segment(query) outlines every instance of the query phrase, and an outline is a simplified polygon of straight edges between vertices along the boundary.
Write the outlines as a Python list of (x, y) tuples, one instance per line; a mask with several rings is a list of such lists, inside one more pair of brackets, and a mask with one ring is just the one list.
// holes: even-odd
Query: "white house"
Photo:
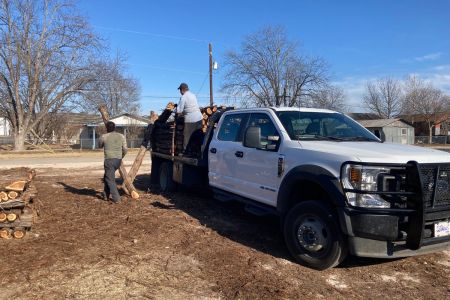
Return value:
[[(115, 123), (117, 131), (123, 133), (127, 138), (127, 133), (131, 130), (138, 128), (142, 128), (142, 132), (147, 127), (150, 122), (150, 119), (147, 119), (127, 113), (112, 117), (109, 120)], [(100, 134), (96, 128), (100, 127), (104, 128), (104, 122), (100, 119), (99, 121), (87, 124), (85, 126), (80, 133), (80, 139), (84, 143), (79, 147), (86, 149), (94, 149), (98, 148), (98, 142)]]
[(9, 122), (6, 118), (2, 117), (0, 117), (0, 136), (11, 136), (11, 127)]

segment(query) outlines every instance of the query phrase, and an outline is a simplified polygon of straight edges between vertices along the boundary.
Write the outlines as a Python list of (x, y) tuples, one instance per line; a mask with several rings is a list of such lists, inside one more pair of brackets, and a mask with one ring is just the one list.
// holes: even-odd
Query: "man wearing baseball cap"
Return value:
[(180, 92), (181, 96), (180, 100), (177, 106), (177, 114), (183, 115), (185, 120), (183, 136), (184, 136), (183, 150), (186, 150), (188, 143), (193, 132), (198, 129), (201, 129), (202, 123), (202, 115), (198, 105), (197, 99), (195, 95), (189, 91), (189, 86), (185, 83), (181, 83), (178, 88)]

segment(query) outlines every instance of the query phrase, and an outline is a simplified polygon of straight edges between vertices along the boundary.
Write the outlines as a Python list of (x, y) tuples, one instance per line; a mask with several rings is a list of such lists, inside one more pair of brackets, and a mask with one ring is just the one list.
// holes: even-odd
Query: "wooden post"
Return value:
[(145, 136), (144, 134), (144, 139), (141, 145), (138, 153), (134, 161), (129, 173), (130, 180), (133, 182), (138, 172), (147, 151), (148, 144), (150, 141), (151, 136), (150, 135), (154, 121), (157, 119), (153, 116), (154, 120), (152, 120), (152, 111), (150, 114), (150, 124), (146, 129)]
[[(119, 168), (119, 172), (122, 178), (124, 183), (122, 187), (125, 193), (129, 195), (134, 199), (138, 199), (139, 195), (136, 190), (131, 180), (128, 175), (122, 160), (120, 167)], [(109, 115), (105, 106), (100, 106), (99, 109), (100, 112), (103, 120), (105, 124), (109, 121)]]
[(213, 106), (214, 101), (213, 98), (213, 66), (212, 49), (212, 45), (213, 44), (209, 43), (209, 72), (210, 90), (210, 106)]
[(96, 149), (95, 148), (96, 139), (95, 134), (95, 127), (92, 127), (92, 136), (93, 134), (92, 141), (92, 150)]

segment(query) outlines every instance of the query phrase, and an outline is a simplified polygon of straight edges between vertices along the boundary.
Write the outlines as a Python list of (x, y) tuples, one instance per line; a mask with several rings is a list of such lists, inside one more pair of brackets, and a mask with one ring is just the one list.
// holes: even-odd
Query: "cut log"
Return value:
[(134, 182), (136, 176), (141, 166), (146, 154), (147, 150), (147, 148), (143, 146), (141, 146), (137, 155), (129, 172), (128, 175), (129, 176), (131, 181)]
[(14, 191), (10, 191), (8, 194), (8, 198), (11, 199), (16, 199), (18, 197), (18, 193)]
[(7, 220), (10, 222), (14, 222), (17, 218), (17, 214), (13, 213), (8, 213), (7, 216)]
[(19, 199), (15, 199), (13, 200), (8, 200), (10, 201), (0, 203), (0, 208), (1, 210), (6, 209), (18, 208), (22, 208), (25, 207), (26, 203), (23, 201)]
[(33, 169), (29, 171), (28, 174), (28, 181), (32, 181), (35, 177), (36, 175), (36, 171)]
[[(129, 195), (134, 199), (138, 199), (139, 195), (134, 186), (128, 175), (128, 174), (122, 161), (119, 168), (119, 174), (120, 174), (122, 178), (124, 183), (123, 187), (122, 187), (125, 193)], [(100, 112), (103, 120), (105, 124), (109, 121), (109, 114), (108, 114), (106, 106), (100, 106), (99, 109)]]
[(12, 230), (8, 228), (1, 228), (0, 231), (0, 238), (7, 239), (11, 239), (11, 234)]
[(31, 202), (34, 197), (36, 196), (37, 192), (37, 190), (33, 183), (30, 183), (27, 189), (22, 193), (20, 198), (25, 204)]
[(11, 222), (4, 222), (0, 223), (0, 227), (3, 228), (15, 228), (19, 227), (26, 228), (31, 228), (33, 223), (33, 213), (31, 212), (26, 212), (24, 211), (15, 221)]
[(166, 106), (166, 109), (169, 110), (173, 111), (174, 107), (175, 109), (175, 104), (173, 102), (169, 102)]
[(28, 181), (20, 180), (22, 181), (17, 181), (12, 183), (4, 188), (9, 191), (23, 192), (25, 188)]
[(174, 110), (175, 106), (172, 102), (169, 102), (166, 107), (166, 108), (161, 114), (157, 120), (156, 119), (155, 124), (161, 124), (166, 123), (166, 122), (172, 114), (173, 110)]
[(0, 191), (0, 202), (8, 201), (9, 199), (8, 195), (7, 193), (2, 191), (1, 193)]
[(2, 223), (6, 221), (7, 220), (7, 216), (6, 213), (2, 212), (0, 212), (0, 223)]
[(26, 232), (24, 228), (18, 227), (19, 228), (14, 228), (14, 230), (12, 234), (12, 236), (16, 239), (23, 239), (21, 238), (25, 237)]
[(131, 182), (134, 182), (136, 176), (142, 164), (144, 158), (147, 151), (147, 147), (153, 133), (154, 127), (152, 120), (149, 121), (151, 122), (147, 127), (144, 135), (144, 139), (142, 143), (138, 153), (128, 174), (130, 178)]

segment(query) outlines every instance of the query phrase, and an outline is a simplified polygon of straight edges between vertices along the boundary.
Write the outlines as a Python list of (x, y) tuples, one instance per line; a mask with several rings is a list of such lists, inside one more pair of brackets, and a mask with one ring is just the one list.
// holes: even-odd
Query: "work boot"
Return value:
[(109, 196), (108, 195), (107, 196), (105, 192), (101, 192), (100, 196), (100, 200), (101, 199), (104, 201), (108, 201)]
[(120, 198), (116, 200), (112, 199), (110, 199), (110, 204), (118, 204), (119, 203), (121, 199)]

